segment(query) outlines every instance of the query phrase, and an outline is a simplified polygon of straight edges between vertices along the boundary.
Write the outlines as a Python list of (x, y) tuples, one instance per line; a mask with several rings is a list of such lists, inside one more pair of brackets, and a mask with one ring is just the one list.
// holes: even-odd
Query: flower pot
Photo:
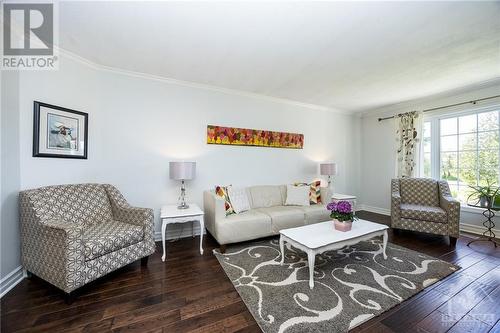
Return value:
[(352, 229), (352, 221), (345, 221), (343, 222), (336, 219), (334, 219), (333, 222), (334, 222), (334, 226), (336, 230), (344, 232), (349, 231)]
[(490, 198), (486, 196), (481, 196), (480, 199), (480, 206), (484, 208), (486, 208), (490, 206)]

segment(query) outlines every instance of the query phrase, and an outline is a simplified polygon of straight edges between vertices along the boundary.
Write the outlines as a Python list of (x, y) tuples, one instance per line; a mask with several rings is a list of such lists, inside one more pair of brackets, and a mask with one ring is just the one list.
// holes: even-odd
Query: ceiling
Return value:
[(60, 47), (99, 64), (163, 77), (254, 93), (332, 108), (355, 112), (422, 97), (494, 79), (500, 77), (500, 2), (60, 2)]

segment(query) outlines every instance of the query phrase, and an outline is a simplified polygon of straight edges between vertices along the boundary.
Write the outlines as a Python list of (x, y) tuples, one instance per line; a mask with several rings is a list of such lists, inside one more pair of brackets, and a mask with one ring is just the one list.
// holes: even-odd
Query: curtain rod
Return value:
[[(475, 104), (478, 102), (491, 99), (500, 97), (500, 95), (494, 95), (496, 96), (492, 96), (474, 100), (447, 105), (428, 109), (422, 110), (422, 112), (426, 112), (433, 111), (446, 108), (463, 105), (468, 104)], [(398, 115), (394, 115), (394, 116), (379, 118), (378, 119), (379, 122), (385, 120), (394, 118)]]

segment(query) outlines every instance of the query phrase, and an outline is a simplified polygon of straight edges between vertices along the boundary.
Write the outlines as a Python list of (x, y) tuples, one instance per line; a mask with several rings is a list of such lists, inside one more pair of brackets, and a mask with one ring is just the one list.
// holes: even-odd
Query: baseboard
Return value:
[[(192, 223), (184, 223), (182, 224), (172, 224), (167, 227), (166, 235), (166, 239), (168, 240), (181, 238), (192, 237)], [(195, 236), (200, 235), (200, 227), (198, 222), (194, 222), (194, 228), (193, 232)], [(162, 241), (161, 231), (156, 231), (154, 237), (156, 241)]]
[[(471, 224), (461, 223), (460, 226), (460, 231), (480, 235), (482, 235), (486, 229), (484, 226), (473, 225)], [(500, 235), (500, 229), (492, 229), (492, 230), (497, 236), (498, 238)]]
[(359, 211), (364, 210), (362, 211), (367, 211), (384, 215), (390, 216), (390, 210), (388, 209), (371, 206), (363, 204), (359, 204), (358, 206), (357, 204), (356, 210)]
[[(483, 226), (464, 223), (460, 223), (460, 231), (480, 235), (482, 235), (485, 230)], [(382, 208), (361, 204), (357, 206), (357, 210), (360, 211), (362, 210), (389, 216), (391, 215), (389, 209)], [(500, 229), (493, 229), (493, 231), (496, 235), (500, 235)]]
[(25, 275), (24, 271), (22, 267), (23, 266), (20, 266), (16, 268), (6, 276), (0, 280), (0, 299), (19, 283), (24, 279)]

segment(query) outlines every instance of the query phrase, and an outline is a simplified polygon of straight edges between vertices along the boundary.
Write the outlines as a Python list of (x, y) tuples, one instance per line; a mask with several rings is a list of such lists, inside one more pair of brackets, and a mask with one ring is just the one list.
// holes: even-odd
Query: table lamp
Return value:
[(335, 163), (321, 163), (320, 166), (320, 175), (327, 175), (328, 177), (328, 188), (331, 188), (331, 182), (332, 184), (331, 177), (337, 175), (338, 170), (337, 169), (337, 164)]
[(169, 162), (169, 178), (175, 180), (181, 180), (181, 189), (178, 208), (181, 209), (186, 209), (190, 206), (186, 203), (185, 198), (186, 189), (185, 186), (185, 180), (190, 180), (195, 178), (196, 168), (196, 162)]

